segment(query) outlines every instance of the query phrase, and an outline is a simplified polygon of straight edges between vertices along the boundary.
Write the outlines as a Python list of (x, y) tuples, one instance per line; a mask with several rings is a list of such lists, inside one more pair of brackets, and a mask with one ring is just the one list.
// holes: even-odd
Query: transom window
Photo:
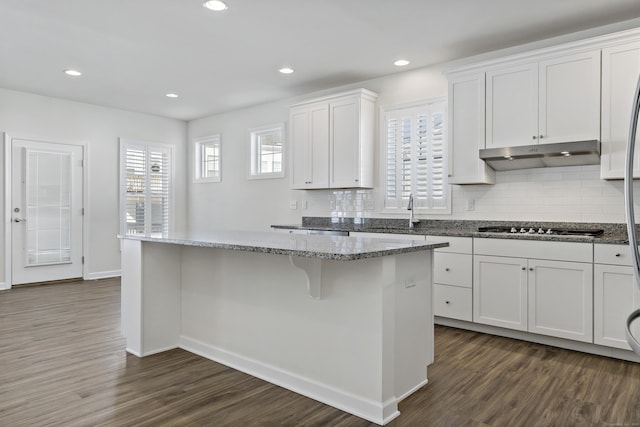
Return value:
[(389, 211), (406, 209), (410, 194), (414, 196), (414, 208), (425, 213), (450, 213), (450, 193), (447, 179), (446, 120), (446, 103), (442, 100), (433, 100), (409, 106), (392, 107), (383, 110), (382, 133), (384, 142), (385, 180), (385, 209)]
[(283, 162), (284, 156), (284, 123), (253, 129), (250, 132), (251, 155), (250, 160), (250, 178), (279, 178), (284, 176), (284, 166)]
[(221, 141), (219, 133), (214, 135), (194, 139), (194, 146), (195, 162), (194, 169), (195, 171), (194, 182), (221, 182)]

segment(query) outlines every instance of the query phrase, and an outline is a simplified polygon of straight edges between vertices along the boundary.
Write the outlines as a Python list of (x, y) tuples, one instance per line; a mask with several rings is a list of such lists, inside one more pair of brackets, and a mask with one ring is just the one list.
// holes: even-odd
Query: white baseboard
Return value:
[(307, 378), (241, 355), (230, 352), (188, 337), (182, 336), (180, 343), (181, 348), (206, 358), (295, 392), (380, 425), (385, 425), (400, 415), (397, 406), (398, 399), (394, 398), (384, 402), (378, 402), (349, 393)]
[(469, 330), (494, 335), (526, 341), (587, 353), (639, 363), (640, 358), (631, 351), (620, 349), (589, 343), (582, 342), (521, 331), (513, 330), (470, 322), (436, 316), (435, 320), (435, 324)]
[(5, 282), (0, 282), (0, 291), (2, 290), (6, 290), (10, 289), (10, 286), (6, 286)]
[(84, 280), (96, 280), (100, 279), (116, 277), (120, 277), (121, 275), (121, 270), (114, 270), (112, 271), (108, 271), (89, 273), (84, 277)]

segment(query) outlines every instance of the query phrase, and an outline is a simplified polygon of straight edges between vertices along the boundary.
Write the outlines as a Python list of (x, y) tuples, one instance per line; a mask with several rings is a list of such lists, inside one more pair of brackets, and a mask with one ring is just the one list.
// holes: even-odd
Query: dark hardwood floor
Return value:
[[(0, 292), (0, 426), (337, 426), (346, 427), (373, 426), (371, 423), (182, 350), (175, 350), (140, 359), (125, 353), (119, 325), (120, 302), (119, 279), (103, 280), (19, 288)], [(389, 426), (640, 426), (640, 365), (627, 362), (445, 327), (436, 327), (436, 362), (429, 370), (430, 383), (399, 404), (402, 415)]]

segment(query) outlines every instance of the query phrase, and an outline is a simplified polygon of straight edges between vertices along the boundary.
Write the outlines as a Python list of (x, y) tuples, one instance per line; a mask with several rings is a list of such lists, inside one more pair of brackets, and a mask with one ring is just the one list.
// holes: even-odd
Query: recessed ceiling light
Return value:
[(67, 69), (63, 71), (65, 72), (64, 73), (70, 76), (74, 76), (74, 77), (83, 75), (81, 74), (83, 73), (77, 70), (71, 69)]
[(171, 98), (178, 98), (179, 96), (178, 94), (172, 93), (168, 93), (167, 92), (166, 97)]
[(228, 9), (228, 7), (223, 1), (219, 0), (209, 0), (203, 2), (203, 6), (211, 10), (216, 11), (223, 11), (227, 9)]
[(399, 59), (394, 62), (394, 65), (399, 66), (405, 66), (409, 64), (410, 62), (410, 61), (403, 59)]
[(288, 67), (284, 67), (280, 69), (279, 68), (279, 72), (283, 74), (290, 74), (294, 72), (294, 70), (292, 68)]

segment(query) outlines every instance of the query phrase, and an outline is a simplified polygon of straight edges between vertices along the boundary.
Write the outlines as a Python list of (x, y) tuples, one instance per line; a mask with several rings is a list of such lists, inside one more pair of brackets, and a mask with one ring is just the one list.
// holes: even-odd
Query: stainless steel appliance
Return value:
[[(629, 136), (627, 144), (624, 185), (625, 193), (625, 207), (627, 227), (627, 231), (634, 269), (634, 274), (636, 281), (636, 285), (640, 288), (640, 255), (638, 247), (635, 220), (633, 198), (633, 163), (636, 139), (636, 132), (640, 110), (640, 77), (639, 77), (634, 98), (630, 125)], [(634, 353), (640, 356), (640, 342), (633, 335), (631, 331), (631, 325), (633, 321), (640, 317), (640, 308), (636, 308), (628, 317), (626, 323), (626, 338)]]
[(490, 226), (488, 227), (479, 227), (477, 232), (492, 233), (525, 234), (532, 235), (545, 235), (578, 236), (593, 237), (598, 236), (604, 233), (604, 230), (600, 229), (556, 229), (545, 226)]

